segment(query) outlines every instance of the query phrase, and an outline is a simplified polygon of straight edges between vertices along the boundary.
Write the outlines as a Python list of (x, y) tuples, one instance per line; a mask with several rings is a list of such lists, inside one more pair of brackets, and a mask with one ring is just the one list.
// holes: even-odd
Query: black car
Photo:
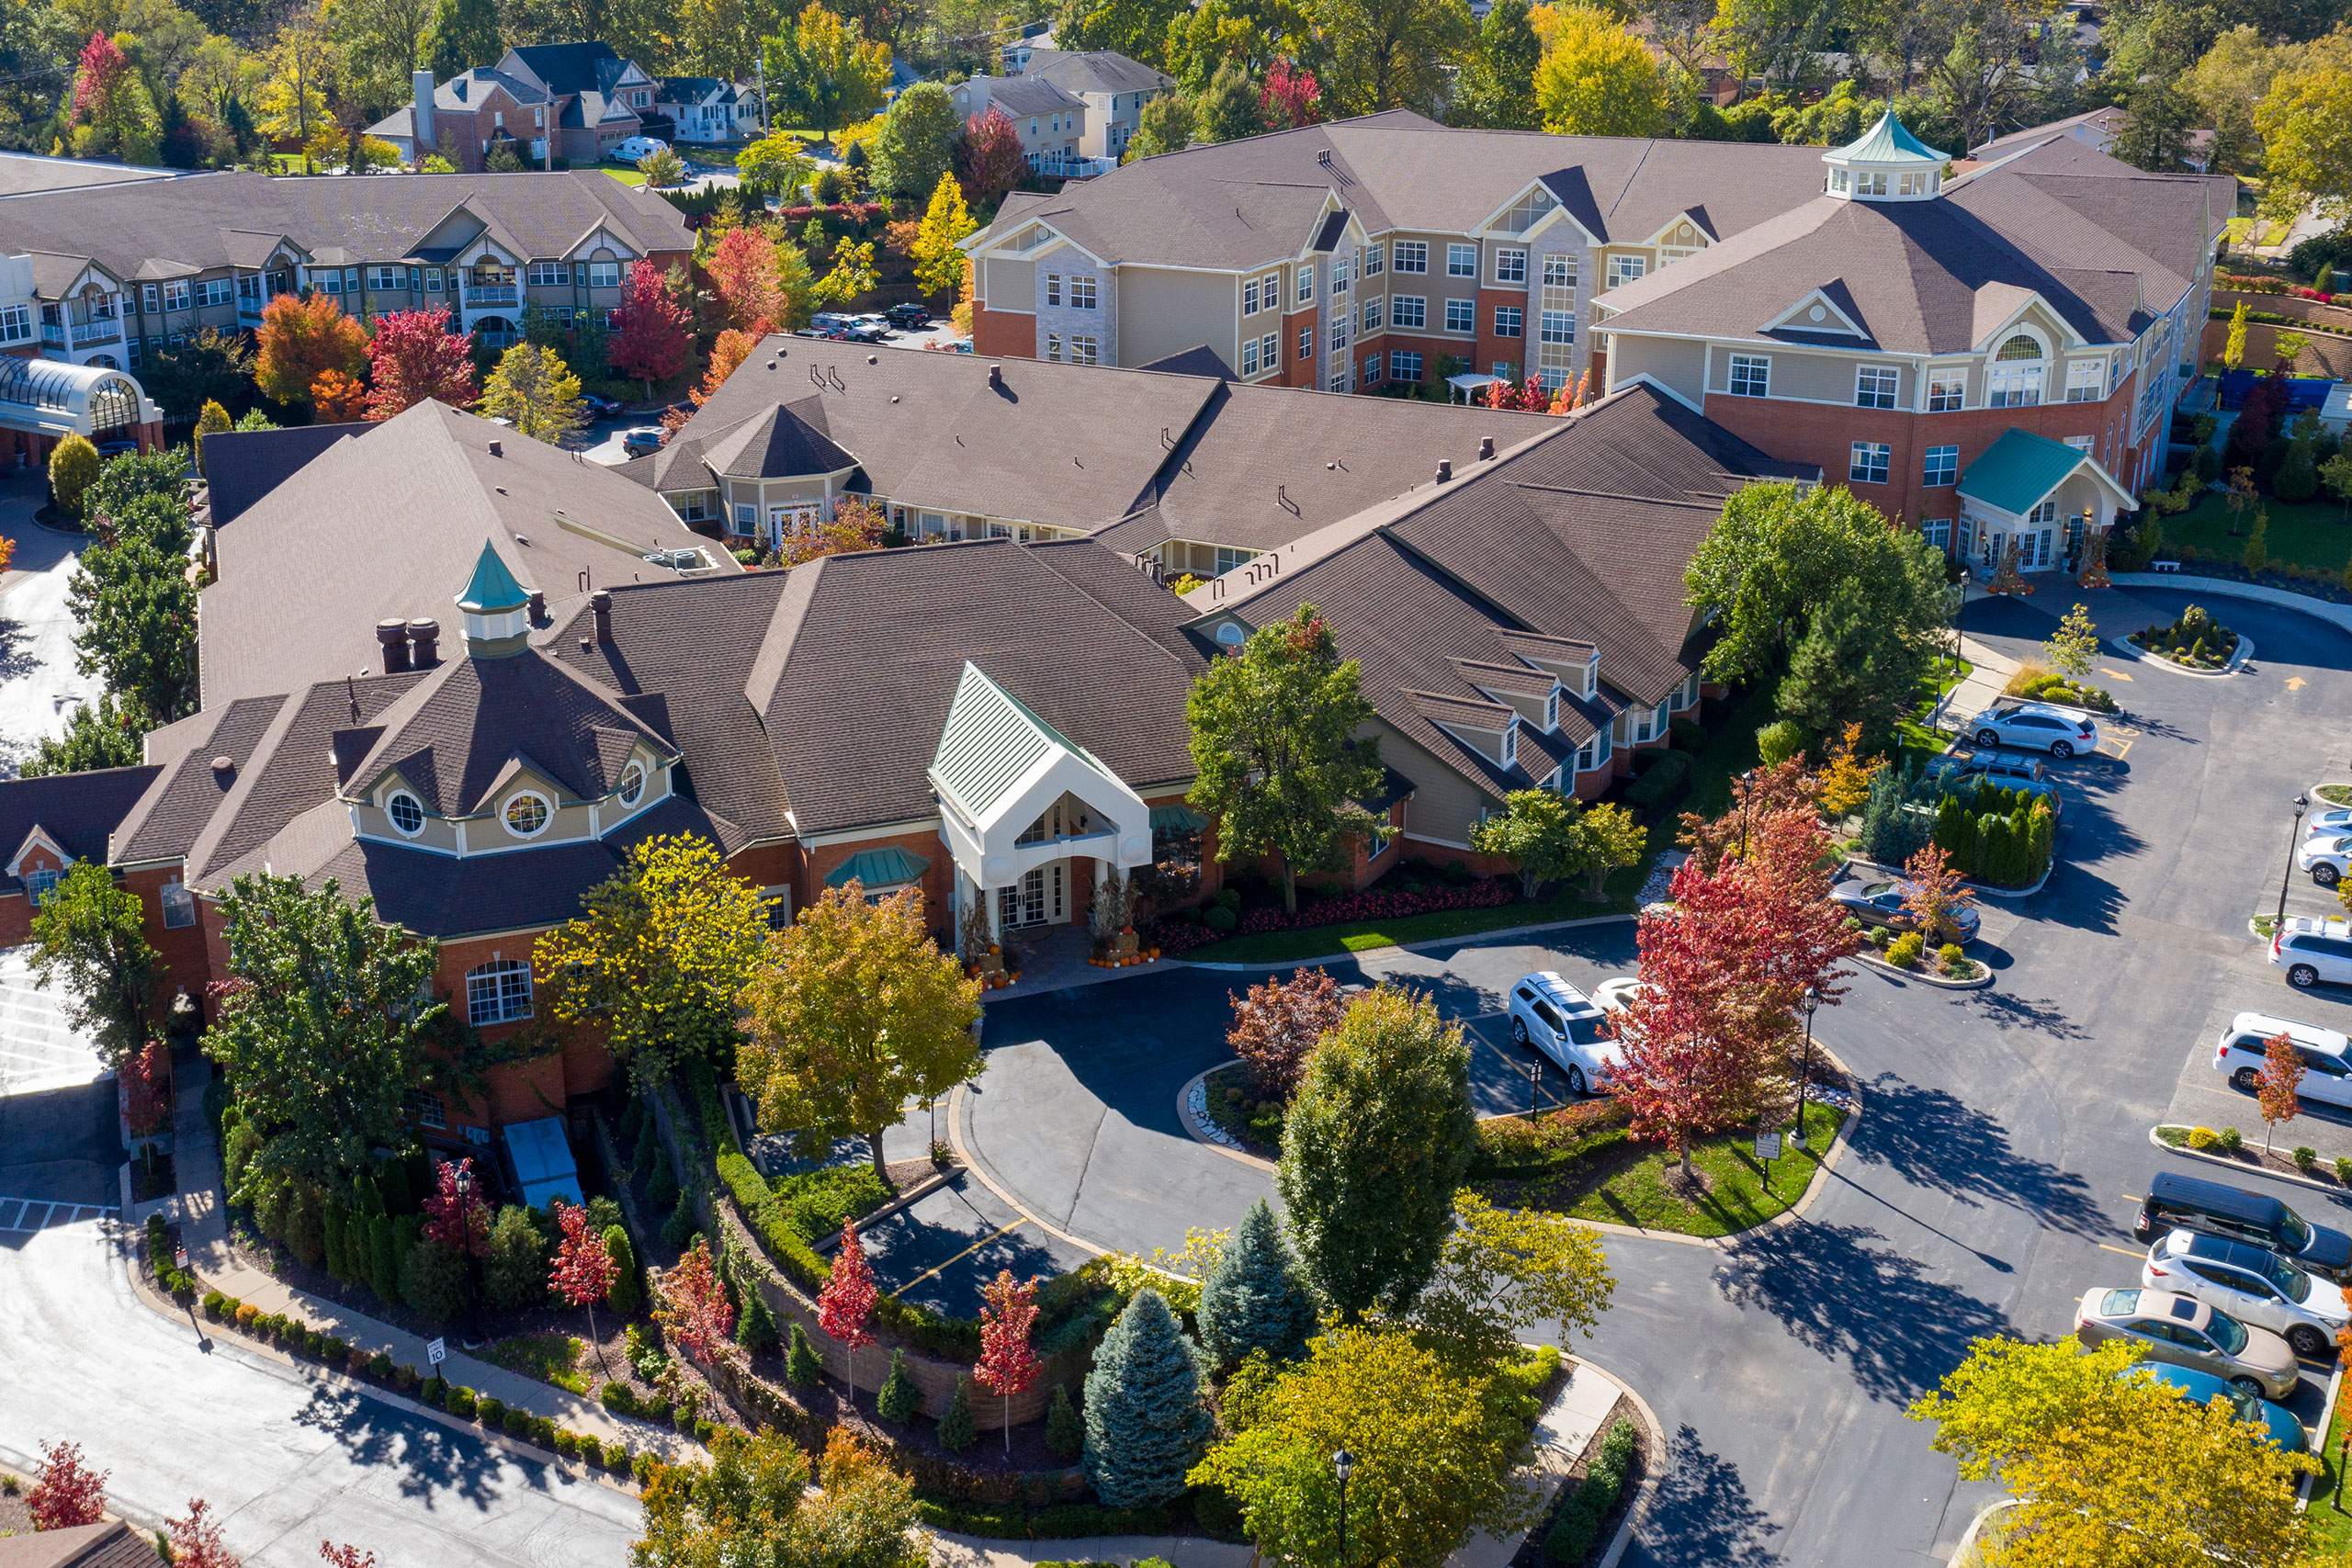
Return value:
[(2278, 1252), (2309, 1271), (2340, 1284), (2352, 1277), (2352, 1238), (2336, 1230), (2309, 1223), (2280, 1200), (2167, 1170), (2153, 1178), (2134, 1222), (2133, 1234), (2144, 1246), (2167, 1229), (2182, 1229), (2253, 1244)]
[(602, 419), (613, 417), (622, 412), (624, 406), (618, 400), (594, 393), (582, 393), (579, 400), (584, 412), (593, 419)]
[[(1898, 932), (1913, 931), (1918, 923), (1906, 907), (1906, 898), (1914, 885), (1899, 879), (1866, 883), (1848, 882), (1832, 886), (1830, 897), (1847, 915), (1857, 918), (1867, 925), (1881, 926)], [(1976, 939), (1981, 922), (1978, 911), (1968, 906), (1951, 911), (1950, 921), (1957, 930), (1957, 940), (1963, 944)]]
[(892, 325), (905, 331), (920, 330), (929, 325), (933, 319), (929, 311), (919, 304), (900, 303), (890, 308), (883, 313)]

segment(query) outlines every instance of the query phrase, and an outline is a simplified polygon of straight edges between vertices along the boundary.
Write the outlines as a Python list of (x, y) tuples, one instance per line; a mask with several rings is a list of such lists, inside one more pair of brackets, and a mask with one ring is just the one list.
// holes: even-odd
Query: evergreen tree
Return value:
[(483, 1268), (485, 1292), (491, 1304), (503, 1309), (518, 1310), (545, 1303), (548, 1296), (548, 1247), (527, 1210), (511, 1204), (503, 1207), (492, 1226)]
[(340, 1282), (349, 1282), (352, 1277), (346, 1256), (346, 1235), (348, 1220), (345, 1206), (340, 1201), (330, 1199), (324, 1205), (322, 1213), (325, 1263), (329, 1275)]
[(1881, 752), (1894, 745), (1897, 719), (1917, 689), (1930, 650), (1923, 640), (1889, 637), (1860, 586), (1848, 581), (1838, 586), (1792, 651), (1788, 672), (1776, 694), (1779, 711), (1816, 735), (1838, 734), (1848, 723), (1860, 723), (1864, 750)]
[(786, 1371), (787, 1382), (801, 1388), (814, 1388), (821, 1379), (821, 1363), (801, 1324), (797, 1322), (792, 1325)]
[(906, 1370), (903, 1350), (894, 1348), (888, 1373), (876, 1396), (876, 1410), (883, 1418), (902, 1424), (911, 1420), (920, 1412), (922, 1400), (920, 1392)]
[(940, 1417), (937, 1436), (941, 1446), (952, 1452), (959, 1453), (972, 1448), (978, 1441), (978, 1434), (966, 1392), (965, 1380), (959, 1377), (948, 1408)]
[(399, 1303), (399, 1255), (396, 1244), (396, 1220), (391, 1216), (379, 1213), (369, 1218), (369, 1282), (376, 1294), (388, 1303)]
[(1261, 90), (1241, 62), (1229, 60), (1218, 65), (1197, 107), (1197, 137), (1202, 142), (1217, 142), (1238, 140), (1260, 134), (1266, 129)]
[(1046, 1424), (1045, 1441), (1049, 1451), (1065, 1460), (1074, 1460), (1082, 1453), (1084, 1443), (1084, 1427), (1069, 1397), (1067, 1383), (1057, 1383)]
[(611, 1309), (624, 1319), (634, 1316), (641, 1303), (639, 1270), (627, 1231), (622, 1225), (615, 1224), (605, 1230), (603, 1240), (608, 1255), (616, 1266), (616, 1279), (607, 1301)]
[(1188, 1473), (1204, 1452), (1215, 1428), (1202, 1398), (1200, 1369), (1194, 1348), (1182, 1335), (1163, 1297), (1147, 1288), (1133, 1298), (1102, 1340), (1085, 1384), (1084, 1467), (1098, 1497), (1111, 1507), (1130, 1507), (1161, 1503), (1186, 1490)]
[(1947, 794), (1939, 800), (1932, 841), (1951, 857), (1962, 859), (1973, 837), (1973, 827), (1966, 810), (1958, 795)]
[(1261, 1198), (1249, 1210), (1204, 1284), (1197, 1319), (1203, 1346), (1219, 1366), (1234, 1366), (1255, 1350), (1280, 1361), (1298, 1355), (1315, 1324), (1312, 1305), (1299, 1283), (1295, 1261), (1267, 1201)]

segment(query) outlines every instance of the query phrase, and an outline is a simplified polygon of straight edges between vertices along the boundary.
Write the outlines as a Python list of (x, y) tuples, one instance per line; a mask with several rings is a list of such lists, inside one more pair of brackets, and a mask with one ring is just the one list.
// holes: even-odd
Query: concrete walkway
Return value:
[[(2000, 698), (2002, 690), (2018, 667), (2017, 660), (1963, 634), (1959, 640), (1962, 657), (1973, 667), (1970, 674), (1948, 694), (1937, 716), (1937, 728), (1957, 735), (1961, 722), (1979, 713)], [(1969, 604), (1993, 597), (1972, 585), (1967, 593)], [(1963, 626), (1966, 618), (1964, 606), (1961, 617)]]
[[(294, 1315), (321, 1332), (390, 1356), (395, 1365), (413, 1365), (422, 1375), (431, 1370), (424, 1338), (295, 1289), (238, 1260), (230, 1247), (219, 1150), (200, 1100), (211, 1069), (201, 1062), (180, 1069), (178, 1114), (175, 1125), (179, 1195), (175, 1201), (192, 1269), (205, 1286), (257, 1306), (262, 1313)], [(619, 1439), (635, 1450), (676, 1455), (693, 1451), (691, 1443), (668, 1429), (614, 1415), (598, 1403), (477, 1359), (456, 1348), (453, 1331), (447, 1358), (438, 1370), (448, 1381), (556, 1421), (558, 1426), (606, 1441)], [(600, 1377), (592, 1357), (586, 1371), (592, 1381)]]

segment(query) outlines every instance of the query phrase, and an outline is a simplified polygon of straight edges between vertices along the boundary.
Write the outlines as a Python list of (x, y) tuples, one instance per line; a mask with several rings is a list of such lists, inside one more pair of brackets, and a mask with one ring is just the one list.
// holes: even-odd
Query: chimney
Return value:
[(534, 625), (544, 623), (547, 617), (545, 593), (539, 591), (535, 591), (530, 593), (528, 604), (529, 616)]
[(1485, 436), (1481, 438), (1478, 456), (1481, 461), (1491, 460), (1495, 455), (1495, 444), (1492, 436)]
[(600, 643), (609, 644), (612, 640), (611, 615), (611, 596), (609, 592), (599, 590), (591, 594), (590, 603), (594, 616), (595, 639)]
[(434, 618), (420, 617), (409, 621), (407, 628), (413, 667), (420, 670), (432, 668), (439, 662), (437, 653), (438, 624)]
[(1453, 472), (1450, 459), (1441, 459), (1437, 466), (1436, 476), (1436, 482), (1442, 483), (1450, 481), (1453, 477)]
[(492, 439), (488, 444), (488, 453), (494, 457), (503, 457), (503, 442), (498, 439)]
[(416, 70), (412, 73), (413, 129), (415, 140), (414, 158), (420, 164), (427, 153), (438, 148), (435, 122), (435, 79), (430, 70)]
[(410, 650), (406, 638), (406, 623), (399, 616), (379, 620), (376, 627), (376, 636), (380, 647), (382, 670), (385, 674), (403, 672), (412, 669)]
[(988, 383), (991, 389), (1001, 389), (1003, 386), (1002, 368), (1001, 363), (991, 363), (989, 367)]

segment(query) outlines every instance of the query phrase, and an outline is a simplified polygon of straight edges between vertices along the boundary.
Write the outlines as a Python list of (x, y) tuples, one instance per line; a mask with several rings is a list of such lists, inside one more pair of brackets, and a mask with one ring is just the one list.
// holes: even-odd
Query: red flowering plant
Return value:
[(982, 1351), (973, 1371), (977, 1382), (1005, 1400), (1005, 1456), (1010, 1457), (1010, 1397), (1032, 1387), (1041, 1368), (1029, 1339), (1039, 1311), (1035, 1302), (1035, 1280), (1016, 1281), (1008, 1270), (1001, 1269), (995, 1280), (982, 1286), (981, 1337)]
[(853, 1222), (845, 1223), (830, 1277), (819, 1296), (819, 1322), (823, 1331), (844, 1345), (850, 1352), (850, 1387), (854, 1395), (856, 1388), (854, 1373), (856, 1351), (876, 1342), (867, 1325), (879, 1293)]
[(56, 1530), (99, 1523), (103, 1517), (107, 1472), (91, 1471), (85, 1463), (79, 1443), (41, 1444), (43, 1461), (34, 1484), (26, 1495), (26, 1505), (36, 1531)]

